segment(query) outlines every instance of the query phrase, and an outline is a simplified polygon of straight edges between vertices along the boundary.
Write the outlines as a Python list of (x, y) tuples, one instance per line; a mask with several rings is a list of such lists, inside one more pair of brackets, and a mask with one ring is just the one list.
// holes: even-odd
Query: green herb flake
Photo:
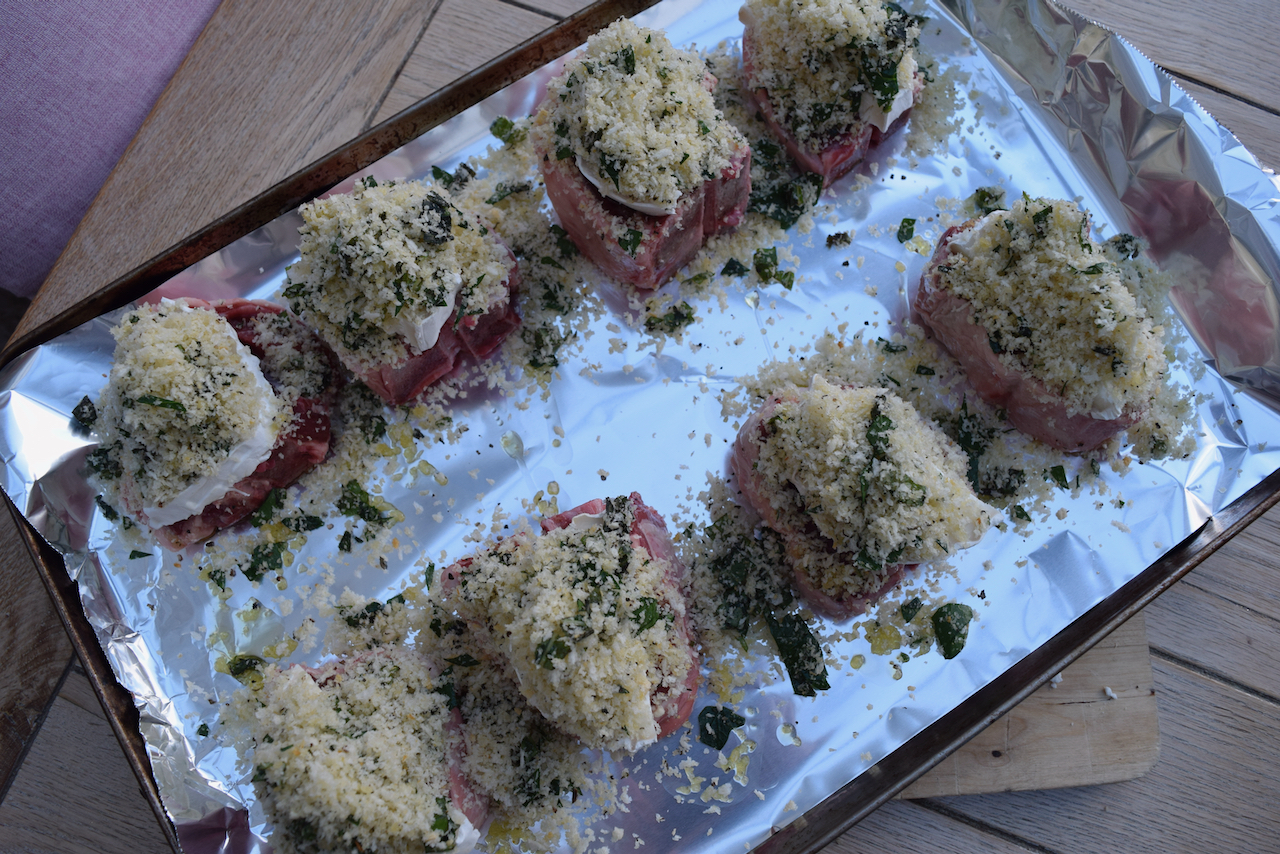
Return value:
[(103, 496), (99, 494), (95, 496), (95, 503), (104, 516), (109, 521), (116, 521), (120, 518), (119, 513), (104, 500)]
[(1025, 509), (1020, 505), (1013, 505), (1011, 509), (1015, 518), (1022, 521), (1030, 522), (1031, 518)]
[(86, 457), (86, 463), (91, 472), (102, 478), (110, 480), (120, 477), (124, 471), (118, 459), (112, 454), (110, 449), (106, 447), (99, 447), (89, 453)]
[(724, 749), (733, 730), (745, 724), (745, 718), (727, 707), (707, 706), (698, 713), (698, 741), (718, 751)]
[(917, 596), (902, 604), (900, 608), (900, 612), (904, 622), (910, 623), (923, 606), (921, 599)]
[(931, 617), (938, 646), (945, 659), (953, 659), (962, 651), (967, 640), (969, 625), (975, 614), (969, 606), (958, 603), (947, 603), (936, 610)]
[(163, 408), (167, 408), (180, 413), (185, 413), (186, 409), (185, 405), (178, 401), (164, 398), (149, 394), (144, 394), (137, 398), (136, 402), (141, 404)]
[(563, 660), (569, 655), (570, 649), (568, 642), (563, 637), (552, 637), (539, 642), (535, 650), (535, 664), (541, 668), (550, 670), (554, 669), (556, 660)]
[(741, 277), (746, 275), (751, 271), (747, 266), (735, 258), (730, 258), (723, 267), (720, 273), (721, 276), (728, 276)]
[(1032, 215), (1032, 220), (1037, 236), (1044, 237), (1046, 225), (1053, 212), (1053, 206), (1047, 206)]
[(549, 228), (556, 239), (557, 248), (562, 259), (570, 258), (578, 254), (578, 249), (569, 236), (567, 231), (560, 226), (554, 224)]
[(129, 560), (133, 560), (151, 557), (152, 553), (143, 552), (138, 550), (131, 550), (129, 556)]
[(776, 247), (771, 247), (767, 249), (756, 249), (753, 256), (753, 266), (760, 278), (765, 281), (771, 280), (777, 270), (778, 260)]
[(90, 399), (86, 394), (81, 400), (72, 410), (72, 417), (79, 425), (86, 429), (91, 429), (97, 418), (97, 413), (96, 408)]
[(515, 122), (504, 116), (499, 116), (491, 123), (490, 132), (492, 134), (506, 145), (514, 145), (524, 140), (527, 135), (527, 131), (516, 126)]
[(281, 524), (290, 530), (296, 533), (302, 533), (317, 530), (324, 526), (324, 520), (318, 516), (312, 515), (297, 515), (299, 516), (289, 517), (281, 520)]
[(829, 690), (827, 671), (820, 644), (800, 615), (788, 614), (779, 617), (767, 613), (766, 621), (791, 681), (794, 693), (800, 696), (816, 696), (816, 690)]
[(209, 727), (207, 723), (201, 723), (196, 732), (197, 736), (206, 737), (211, 733)]
[(270, 522), (276, 513), (282, 506), (286, 493), (284, 489), (276, 487), (270, 490), (259, 507), (249, 516), (249, 523), (256, 527), (260, 527)]
[(634, 259), (643, 239), (643, 233), (635, 229), (628, 229), (626, 233), (623, 237), (618, 238), (618, 245)]
[(486, 204), (495, 205), (515, 193), (526, 192), (531, 189), (531, 184), (527, 182), (513, 183), (499, 182), (495, 188), (495, 192), (486, 199)]
[(423, 847), (428, 851), (448, 851), (454, 848), (456, 835), (459, 825), (449, 816), (449, 802), (448, 797), (436, 797), (437, 807), (439, 811), (433, 818), (430, 828), (440, 834), (439, 842), (434, 845), (429, 844)]
[(613, 64), (620, 69), (627, 75), (634, 75), (636, 66), (634, 49), (631, 45), (627, 45), (616, 53)]
[(230, 675), (238, 679), (247, 674), (260, 671), (266, 663), (264, 659), (258, 656), (249, 654), (240, 654), (231, 658), (227, 664)]
[(661, 315), (645, 317), (645, 328), (650, 334), (661, 332), (668, 334), (674, 334), (685, 328), (696, 319), (696, 311), (686, 300), (675, 305), (667, 312)]
[(1062, 489), (1066, 490), (1070, 488), (1069, 480), (1066, 475), (1064, 465), (1055, 465), (1049, 471), (1050, 478)]
[(972, 203), (976, 212), (982, 215), (986, 215), (1001, 210), (1007, 210), (1007, 204), (1005, 198), (1005, 192), (1003, 188), (993, 186), (991, 187), (979, 187), (972, 196)]
[(903, 218), (897, 231), (897, 239), (899, 243), (905, 243), (914, 237), (914, 228), (917, 221), (913, 218)]
[(283, 542), (261, 544), (255, 547), (250, 556), (250, 561), (247, 568), (242, 568), (243, 573), (250, 581), (257, 582), (261, 581), (266, 572), (279, 572), (283, 567), (283, 557), (287, 550), (287, 543)]
[(1140, 239), (1131, 234), (1125, 233), (1119, 233), (1106, 242), (1121, 259), (1135, 259), (1141, 254), (1143, 246)]
[(789, 290), (794, 284), (794, 271), (780, 271), (778, 267), (778, 258), (776, 246), (765, 249), (757, 249), (753, 256), (753, 266), (762, 282), (777, 281)]
[(656, 625), (662, 617), (657, 600), (651, 597), (643, 597), (640, 601), (640, 606), (633, 611), (632, 619), (636, 626), (637, 634), (646, 631)]
[(341, 495), (336, 503), (336, 507), (343, 515), (355, 517), (373, 524), (384, 524), (390, 520), (374, 505), (368, 492), (362, 488), (357, 480), (352, 479), (343, 486)]

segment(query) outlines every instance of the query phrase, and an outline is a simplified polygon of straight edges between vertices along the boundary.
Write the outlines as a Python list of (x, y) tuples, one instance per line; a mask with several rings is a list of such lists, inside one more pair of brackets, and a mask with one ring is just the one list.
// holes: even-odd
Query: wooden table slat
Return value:
[[(532, 12), (497, 0), (444, 0), (426, 35), (408, 58), (376, 118), (379, 123), (465, 74), (477, 65), (530, 38), (552, 25), (556, 19), (549, 14)], [(486, 20), (489, 24), (483, 46), (474, 43), (475, 20)], [(567, 8), (567, 13), (577, 11), (578, 7)]]
[[(0, 800), (4, 796), (55, 695), (67, 669), (74, 657), (73, 647), (40, 577), (36, 572), (25, 544), (18, 535), (15, 519), (7, 506), (0, 506), (0, 655), (4, 655), (3, 676), (0, 680)], [(0, 496), (0, 504), (9, 504)]]
[(1088, 854), (1161, 854), (1197, 851), (1234, 852), (1276, 852), (1278, 848), (1276, 803), (1280, 803), (1280, 768), (1276, 749), (1280, 742), (1280, 706), (1196, 672), (1159, 659), (1153, 662), (1163, 732), (1161, 758), (1151, 773), (1138, 780), (1108, 786), (944, 799), (944, 805), (959, 815), (1016, 837), (1032, 839), (1049, 850)]
[[(1041, 688), (902, 792), (902, 799), (1103, 784), (1140, 777), (1155, 764), (1160, 748), (1157, 707), (1143, 614), (1139, 613), (1063, 672), (1060, 684)], [(1116, 699), (1109, 699), (1105, 689), (1110, 688)]]

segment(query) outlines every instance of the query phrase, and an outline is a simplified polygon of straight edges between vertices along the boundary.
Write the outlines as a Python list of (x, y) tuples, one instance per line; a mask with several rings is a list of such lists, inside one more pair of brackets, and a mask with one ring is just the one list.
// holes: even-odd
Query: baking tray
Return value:
[[(1002, 714), (1173, 583), (1280, 498), (1280, 474), (1272, 473), (1210, 518), (1191, 535), (982, 689), (759, 846), (758, 851), (808, 851), (824, 845)], [(94, 298), (14, 344), (5, 359), (148, 292), (197, 261), (291, 209), (467, 107), (581, 43), (587, 34), (621, 15), (632, 15), (648, 5), (605, 3), (586, 9), (542, 36), (498, 58), (233, 212), (135, 273), (111, 284)], [(116, 685), (110, 667), (81, 611), (74, 585), (69, 583), (56, 552), (27, 526), (21, 527), (98, 691), (112, 713), (112, 722), (172, 842), (177, 842), (148, 769), (147, 750), (137, 731), (137, 713), (130, 696)], [(980, 24), (975, 35), (998, 48), (1002, 40), (1024, 45), (1029, 39), (1010, 37), (1011, 25), (1031, 27), (1037, 41), (1050, 45), (1066, 35), (1078, 44), (1098, 35), (1077, 18), (1043, 5), (1002, 4), (998, 7), (967, 3), (951, 5), (952, 10)], [(1027, 104), (1054, 105), (1053, 66), (1023, 78)], [(1266, 366), (1228, 366), (1223, 370), (1265, 394), (1272, 386)], [(1086, 146), (1079, 150), (1082, 169), (1099, 169)], [(1200, 331), (1212, 337), (1211, 319), (1200, 318)], [(1158, 208), (1158, 197), (1149, 193), (1145, 198), (1149, 212)], [(1180, 109), (1199, 110), (1186, 99)], [(1127, 206), (1142, 218), (1143, 206)], [(1219, 366), (1224, 362), (1209, 342)], [(1274, 269), (1274, 259), (1267, 257), (1267, 269)], [(1018, 8), (1031, 10), (1019, 18)]]

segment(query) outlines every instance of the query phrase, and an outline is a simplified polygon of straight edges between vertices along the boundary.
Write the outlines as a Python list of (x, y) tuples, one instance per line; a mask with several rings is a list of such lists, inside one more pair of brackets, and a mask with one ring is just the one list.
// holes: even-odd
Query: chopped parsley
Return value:
[(72, 410), (72, 417), (78, 424), (86, 429), (91, 429), (97, 418), (97, 410), (90, 398), (86, 395), (81, 400)]
[(789, 290), (793, 287), (795, 275), (793, 271), (780, 271), (778, 267), (777, 247), (771, 247), (767, 249), (756, 249), (753, 258), (753, 266), (762, 282), (776, 281)]
[(499, 116), (490, 124), (490, 132), (506, 145), (514, 145), (524, 140), (528, 133), (525, 129), (517, 127), (516, 123), (504, 116)]
[(695, 320), (696, 312), (688, 302), (682, 300), (664, 314), (646, 317), (645, 322), (645, 330), (651, 333), (662, 332), (669, 334), (674, 334), (685, 328)]
[(625, 235), (617, 239), (618, 243), (621, 248), (634, 258), (639, 247), (643, 239), (643, 233), (635, 229), (628, 229)]

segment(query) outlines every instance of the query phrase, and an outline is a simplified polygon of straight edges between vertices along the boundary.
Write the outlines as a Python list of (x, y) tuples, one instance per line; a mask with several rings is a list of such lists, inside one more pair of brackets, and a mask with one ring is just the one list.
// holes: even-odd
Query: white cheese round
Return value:
[(860, 112), (864, 119), (882, 132), (887, 132), (890, 126), (912, 106), (914, 101), (914, 82), (913, 78), (918, 66), (913, 53), (909, 50), (902, 58), (898, 65), (897, 76), (899, 89), (887, 112), (881, 108), (874, 94), (869, 91), (863, 91)]
[(581, 173), (604, 196), (619, 202), (638, 212), (655, 216), (669, 215), (674, 213), (681, 194), (679, 189), (675, 189), (675, 198), (668, 204), (648, 202), (633, 195), (623, 193), (613, 187), (612, 182), (602, 179), (596, 167), (589, 161), (578, 155), (576, 162)]
[(226, 334), (231, 337), (250, 378), (253, 391), (247, 406), (254, 423), (253, 432), (230, 450), (227, 457), (216, 465), (210, 473), (199, 477), (162, 505), (145, 505), (143, 510), (151, 527), (164, 527), (194, 516), (210, 504), (226, 496), (237, 483), (250, 474), (269, 456), (279, 434), (276, 426), (277, 403), (273, 389), (263, 375), (259, 360), (238, 338), (231, 326), (225, 325)]
[(425, 352), (435, 346), (444, 327), (450, 320), (455, 310), (457, 296), (461, 285), (461, 275), (455, 275), (453, 284), (448, 293), (445, 305), (432, 310), (419, 320), (415, 320), (402, 316), (391, 318), (386, 325), (386, 330), (403, 338), (416, 352)]

